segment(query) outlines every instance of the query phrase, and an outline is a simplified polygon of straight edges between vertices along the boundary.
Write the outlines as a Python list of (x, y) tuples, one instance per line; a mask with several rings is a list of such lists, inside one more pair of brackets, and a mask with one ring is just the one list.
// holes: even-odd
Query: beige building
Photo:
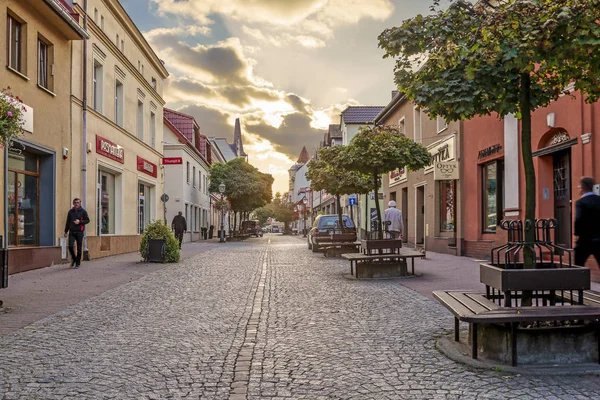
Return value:
[(58, 242), (63, 233), (67, 210), (71, 207), (74, 149), (78, 144), (71, 133), (70, 112), (71, 59), (78, 56), (73, 50), (73, 46), (80, 47), (87, 35), (80, 25), (79, 18), (65, 0), (5, 0), (0, 3), (0, 34), (5, 50), (0, 53), (5, 67), (0, 69), (1, 88), (11, 87), (11, 92), (22, 99), (27, 108), (24, 134), (7, 149), (1, 149), (0, 166), (3, 172), (0, 176), (0, 186), (5, 190), (0, 202), (3, 212), (0, 216), (4, 229), (3, 238), (8, 240), (10, 274), (61, 262), (61, 254)]
[[(87, 232), (87, 247), (90, 257), (94, 258), (135, 251), (139, 248), (140, 234), (149, 222), (163, 217), (164, 206), (161, 201), (164, 183), (164, 174), (161, 164), (163, 149), (163, 82), (168, 76), (166, 69), (124, 9), (117, 0), (87, 0), (87, 30), (91, 38), (85, 42), (74, 43), (73, 49), (71, 113), (72, 117), (73, 155), (70, 159), (72, 174), (70, 197), (81, 197), (91, 219)], [(82, 1), (74, 7), (80, 14), (85, 15)]]
[(390, 200), (394, 200), (403, 214), (404, 238), (408, 245), (436, 252), (460, 255), (463, 235), (461, 212), (461, 180), (435, 180), (434, 167), (440, 162), (448, 164), (460, 161), (461, 122), (453, 122), (449, 124), (442, 118), (430, 119), (424, 111), (412, 103), (399, 92), (393, 92), (391, 101), (379, 114), (375, 119), (376, 124), (396, 126), (409, 138), (421, 143), (427, 147), (434, 160), (432, 165), (415, 172), (408, 172), (404, 169), (398, 169), (384, 177), (383, 185), (385, 194), (383, 204), (386, 209)]

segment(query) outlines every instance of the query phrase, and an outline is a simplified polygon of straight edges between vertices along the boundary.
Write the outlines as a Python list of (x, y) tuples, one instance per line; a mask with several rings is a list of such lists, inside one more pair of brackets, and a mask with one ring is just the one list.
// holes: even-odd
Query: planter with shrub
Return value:
[[(140, 247), (140, 253), (144, 261), (150, 261), (175, 262), (179, 262), (180, 256), (179, 242), (169, 227), (160, 220), (158, 220), (147, 225), (141, 236)], [(160, 252), (162, 260), (156, 260), (154, 256), (149, 259), (150, 253), (154, 254), (153, 247), (156, 246), (165, 246)]]

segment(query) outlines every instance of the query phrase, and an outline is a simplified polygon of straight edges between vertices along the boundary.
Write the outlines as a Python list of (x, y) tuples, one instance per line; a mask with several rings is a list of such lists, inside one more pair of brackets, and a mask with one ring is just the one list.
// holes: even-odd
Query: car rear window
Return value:
[[(322, 217), (319, 221), (319, 229), (330, 229), (328, 228), (334, 229), (338, 227), (338, 223), (339, 217), (335, 217), (331, 216), (333, 217)], [(352, 221), (349, 217), (345, 216), (343, 216), (343, 220), (347, 228), (354, 228)]]

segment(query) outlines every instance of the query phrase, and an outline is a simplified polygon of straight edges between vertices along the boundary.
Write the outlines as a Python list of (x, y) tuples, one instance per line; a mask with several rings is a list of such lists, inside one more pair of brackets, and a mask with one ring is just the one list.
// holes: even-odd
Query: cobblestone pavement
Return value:
[(600, 397), (600, 378), (593, 376), (522, 376), (492, 371), (473, 370), (449, 360), (435, 349), (435, 338), (453, 326), (452, 316), (435, 302), (395, 281), (357, 281), (344, 278), (349, 269), (343, 260), (327, 258), (308, 251), (305, 244), (296, 238), (268, 235), (241, 243), (229, 243), (101, 294), (10, 334), (0, 337), (0, 399), (311, 399), (588, 399)]

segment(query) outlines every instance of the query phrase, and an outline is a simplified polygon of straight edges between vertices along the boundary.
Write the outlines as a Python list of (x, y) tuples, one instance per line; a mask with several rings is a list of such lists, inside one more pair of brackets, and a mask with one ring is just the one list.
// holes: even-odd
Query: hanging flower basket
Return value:
[(4, 147), (9, 145), (13, 140), (22, 134), (24, 122), (24, 113), (27, 111), (22, 101), (18, 96), (14, 96), (10, 91), (10, 86), (0, 91), (0, 146)]

